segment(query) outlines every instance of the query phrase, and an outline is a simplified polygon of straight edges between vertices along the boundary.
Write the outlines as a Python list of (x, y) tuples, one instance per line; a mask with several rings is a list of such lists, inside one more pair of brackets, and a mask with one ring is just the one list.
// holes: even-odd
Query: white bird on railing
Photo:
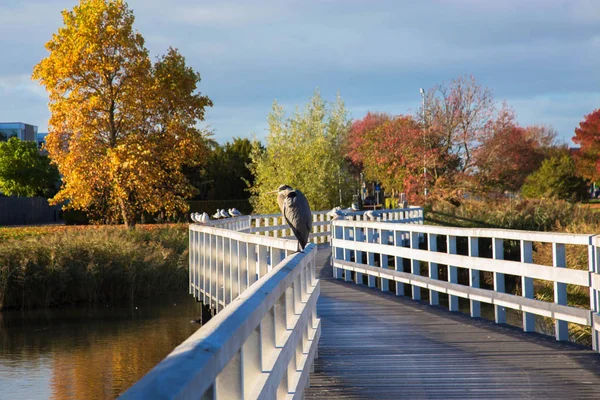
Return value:
[(196, 214), (198, 213), (192, 213), (190, 214), (190, 218), (193, 222), (197, 222), (196, 218)]
[(233, 217), (238, 217), (242, 215), (236, 208), (232, 208), (228, 210), (230, 215)]
[(342, 220), (344, 219), (346, 215), (340, 208), (341, 207), (336, 207), (334, 208), (326, 214), (326, 215), (330, 217), (334, 220)]
[(224, 218), (228, 218), (231, 216), (224, 210), (226, 209), (221, 209), (220, 212), (221, 217)]
[(376, 218), (381, 216), (381, 213), (371, 210), (367, 211), (363, 214), (363, 215), (371, 220), (373, 220)]
[(211, 220), (210, 219), (209, 215), (205, 212), (199, 216), (199, 222), (203, 223), (207, 223)]
[(220, 214), (221, 210), (219, 208), (216, 213), (213, 216), (212, 214), (212, 218), (217, 219), (218, 219), (222, 218), (221, 213)]

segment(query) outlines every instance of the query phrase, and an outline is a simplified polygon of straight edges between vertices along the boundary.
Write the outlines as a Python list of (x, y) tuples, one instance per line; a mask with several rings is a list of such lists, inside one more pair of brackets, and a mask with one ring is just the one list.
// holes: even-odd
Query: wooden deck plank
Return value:
[(552, 338), (537, 334), (527, 334), (515, 328), (496, 325), (490, 321), (471, 318), (394, 295), (332, 278), (329, 264), (330, 250), (324, 246), (317, 256), (320, 267), (321, 295), (318, 305), (318, 314), (322, 321), (322, 333), (314, 372), (310, 377), (311, 386), (305, 393), (306, 399), (369, 399), (489, 399), (596, 399), (600, 398), (600, 356), (592, 351), (573, 344), (557, 342)]

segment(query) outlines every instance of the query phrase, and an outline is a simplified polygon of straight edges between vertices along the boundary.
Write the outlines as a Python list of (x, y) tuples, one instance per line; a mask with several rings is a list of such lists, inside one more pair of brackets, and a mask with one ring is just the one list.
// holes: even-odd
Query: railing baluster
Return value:
[[(469, 257), (479, 257), (479, 241), (478, 237), (468, 237), (468, 249)], [(470, 287), (475, 288), (480, 288), (480, 271), (476, 269), (469, 269), (469, 281)], [(470, 309), (471, 317), (478, 318), (481, 316), (481, 309), (480, 302), (475, 300), (470, 299)]]
[[(532, 241), (522, 240), (520, 241), (521, 251), (521, 262), (526, 263), (533, 263), (533, 245)], [(529, 299), (534, 299), (534, 288), (533, 279), (522, 275), (522, 296)], [(535, 317), (533, 313), (523, 312), (522, 319), (523, 317), (523, 330), (526, 332), (535, 332)]]
[[(367, 242), (370, 243), (374, 243), (375, 239), (374, 232), (376, 231), (372, 228), (367, 228)], [(375, 253), (373, 252), (367, 252), (367, 261), (368, 265), (373, 266), (375, 266)], [(370, 274), (368, 276), (368, 286), (372, 288), (377, 286), (376, 285), (376, 277)]]
[[(385, 230), (380, 230), (381, 244), (389, 245), (389, 231)], [(388, 265), (389, 259), (387, 254), (384, 253), (380, 255), (380, 267), (383, 268), (388, 269)], [(381, 277), (381, 291), (389, 291), (389, 280)]]
[(598, 246), (596, 246), (595, 237), (590, 237), (590, 242), (588, 245), (588, 261), (590, 274), (590, 309), (592, 313), (591, 331), (592, 335), (592, 349), (599, 352), (600, 346), (600, 334), (594, 322), (594, 316), (599, 314), (600, 308), (600, 300), (599, 291), (595, 288), (593, 283), (596, 275), (600, 272), (598, 264), (600, 255)]
[[(494, 238), (492, 239), (493, 243), (492, 250), (493, 248), (493, 258), (497, 260), (504, 260), (504, 240), (500, 238)], [(505, 293), (505, 277), (503, 273), (494, 272), (494, 289), (496, 292)], [(505, 306), (495, 305), (495, 322), (499, 324), (506, 324), (506, 311)]]
[(268, 273), (269, 269), (269, 266), (267, 261), (268, 253), (268, 248), (265, 246), (259, 245), (258, 247), (257, 245), (258, 251), (258, 278), (260, 278), (264, 276)]
[[(403, 237), (404, 233), (398, 230), (394, 230), (394, 246), (399, 247), (403, 246)], [(404, 272), (403, 259), (404, 258), (397, 256), (394, 257), (395, 266), (395, 270), (398, 271)], [(405, 296), (404, 284), (403, 282), (395, 281), (396, 291), (396, 296)]]
[[(553, 243), (553, 266), (557, 268), (566, 268), (566, 252), (565, 245), (561, 243)], [(555, 304), (563, 305), (567, 305), (567, 286), (565, 283), (554, 281), (554, 300)], [(555, 332), (556, 340), (563, 341), (568, 341), (569, 338), (568, 325), (567, 321), (555, 319)]]
[[(354, 238), (356, 242), (364, 242), (365, 240), (364, 230), (355, 226), (351, 229), (354, 229)], [(363, 274), (360, 272), (355, 272), (355, 283), (359, 285), (363, 285)], [(355, 253), (355, 262), (362, 263), (363, 252), (356, 250)]]
[(224, 237), (223, 240), (223, 300), (226, 305), (231, 302), (231, 263), (230, 244), (231, 239)]
[[(428, 252), (437, 252), (437, 235), (429, 233), (428, 236)], [(428, 265), (429, 278), (438, 280), (438, 264), (433, 262), (429, 262)], [(439, 305), (439, 292), (431, 289), (429, 291), (429, 297), (430, 305)]]
[[(419, 250), (419, 237), (420, 233), (416, 232), (410, 232), (410, 248)], [(420, 260), (412, 258), (411, 261), (411, 273), (414, 275), (420, 275)], [(420, 287), (416, 285), (411, 285), (412, 297), (413, 300), (420, 300), (421, 298)]]
[(250, 267), (248, 253), (248, 243), (240, 243), (238, 249), (239, 253), (238, 255), (240, 262), (240, 293), (242, 293), (249, 287), (250, 283)]
[[(453, 283), (458, 283), (458, 275), (457, 266), (447, 265), (448, 273), (448, 282)], [(457, 254), (456, 236), (448, 235), (447, 238), (447, 244), (448, 254)], [(448, 295), (449, 306), (449, 310), (455, 312), (459, 311), (458, 297), (454, 295)]]
[(241, 353), (241, 358), (243, 386), (243, 398), (249, 398), (262, 372), (260, 336), (260, 325), (251, 334), (242, 346)]

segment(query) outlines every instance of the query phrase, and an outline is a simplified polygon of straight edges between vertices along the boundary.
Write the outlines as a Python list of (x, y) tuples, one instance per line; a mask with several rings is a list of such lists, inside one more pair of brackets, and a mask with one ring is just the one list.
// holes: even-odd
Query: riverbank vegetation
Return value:
[(188, 224), (138, 226), (135, 230), (128, 230), (118, 226), (8, 228), (0, 228), (0, 308), (24, 308), (54, 306), (87, 302), (108, 302), (131, 301), (138, 297), (147, 297), (185, 288), (187, 282), (188, 252)]

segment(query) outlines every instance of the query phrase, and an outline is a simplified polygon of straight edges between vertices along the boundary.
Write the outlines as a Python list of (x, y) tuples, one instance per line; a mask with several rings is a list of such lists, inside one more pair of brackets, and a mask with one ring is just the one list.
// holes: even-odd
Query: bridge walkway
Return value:
[(310, 376), (310, 387), (305, 393), (305, 399), (585, 399), (600, 399), (600, 356), (587, 348), (568, 343), (558, 342), (551, 337), (523, 332), (516, 328), (498, 325), (484, 319), (472, 319), (467, 315), (454, 313), (387, 292), (333, 279), (330, 265), (331, 249), (323, 246), (317, 255), (318, 275), (321, 280), (321, 293), (318, 305), (318, 314), (322, 321), (322, 333), (314, 372)]

